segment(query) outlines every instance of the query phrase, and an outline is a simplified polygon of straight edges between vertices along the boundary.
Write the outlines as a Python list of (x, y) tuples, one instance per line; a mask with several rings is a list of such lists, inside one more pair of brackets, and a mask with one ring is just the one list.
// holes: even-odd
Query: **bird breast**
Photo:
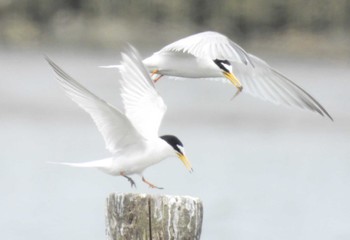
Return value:
[(175, 155), (172, 150), (164, 141), (160, 139), (149, 141), (140, 141), (139, 143), (131, 145), (124, 149), (115, 156), (114, 159), (115, 164), (114, 169), (115, 175), (119, 175), (121, 171), (126, 174), (138, 174), (148, 167), (158, 163), (163, 160), (170, 156)]

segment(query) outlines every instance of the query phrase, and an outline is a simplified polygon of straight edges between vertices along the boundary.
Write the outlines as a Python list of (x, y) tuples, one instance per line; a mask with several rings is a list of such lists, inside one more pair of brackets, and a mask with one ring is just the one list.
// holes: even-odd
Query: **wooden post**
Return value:
[(203, 214), (203, 209), (201, 200), (197, 198), (185, 196), (152, 195), (124, 193), (112, 193), (107, 199), (106, 228), (107, 240), (137, 240), (141, 239), (148, 240), (189, 240), (200, 239)]

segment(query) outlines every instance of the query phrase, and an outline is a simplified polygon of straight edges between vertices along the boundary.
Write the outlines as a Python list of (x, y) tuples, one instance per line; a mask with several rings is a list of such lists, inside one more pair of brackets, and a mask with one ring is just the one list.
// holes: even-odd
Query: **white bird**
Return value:
[[(313, 97), (300, 87), (283, 75), (271, 67), (263, 60), (247, 52), (237, 44), (232, 41), (227, 37), (219, 33), (209, 31), (192, 35), (171, 43), (149, 57), (143, 60), (143, 62), (152, 74), (155, 82), (163, 76), (190, 78), (227, 78), (238, 90), (235, 96), (242, 91), (250, 94), (256, 97), (278, 104), (283, 104), (297, 107), (317, 112), (323, 116), (326, 115), (333, 120), (329, 113)], [(109, 66), (100, 66), (107, 68), (121, 68), (121, 65), (111, 65)]]
[(96, 96), (72, 78), (47, 57), (46, 59), (53, 69), (58, 81), (68, 96), (88, 113), (89, 113), (103, 137), (107, 148), (112, 153), (112, 157), (100, 160), (82, 163), (59, 163), (66, 165), (77, 167), (96, 168), (108, 174), (118, 176), (122, 176), (128, 179), (132, 186), (136, 186), (134, 181), (128, 175), (136, 174), (140, 175), (143, 181), (152, 188), (158, 188), (144, 178), (143, 171), (148, 167), (158, 163), (166, 158), (176, 156), (183, 162), (188, 171), (192, 171), (191, 164), (185, 154), (184, 148), (181, 142), (176, 136), (170, 135), (158, 136), (158, 131), (163, 117), (166, 111), (166, 106), (160, 96), (154, 88), (154, 84), (135, 49), (131, 49), (129, 54), (122, 53), (121, 90), (121, 94), (125, 110), (124, 114), (108, 103)]

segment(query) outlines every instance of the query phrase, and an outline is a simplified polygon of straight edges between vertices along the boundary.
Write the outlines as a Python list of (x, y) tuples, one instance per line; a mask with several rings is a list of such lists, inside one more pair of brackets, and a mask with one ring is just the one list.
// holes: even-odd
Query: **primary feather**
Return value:
[(309, 94), (299, 86), (270, 66), (263, 60), (249, 53), (249, 56), (255, 67), (253, 70), (246, 67), (239, 63), (231, 62), (235, 73), (237, 77), (242, 83), (246, 92), (252, 95), (277, 104), (284, 104), (290, 106), (294, 106), (299, 108), (317, 112), (322, 116), (326, 116), (333, 120), (329, 113), (325, 109), (324, 107)]
[[(163, 101), (163, 100), (154, 88), (154, 84), (145, 67), (141, 61), (135, 61), (135, 59), (140, 59), (136, 51), (134, 51), (127, 55), (123, 53), (122, 55), (124, 68), (121, 69), (122, 78), (121, 81), (121, 94), (125, 109), (125, 113), (139, 133), (146, 139), (158, 137), (158, 132), (161, 122), (166, 111), (166, 106)], [(136, 64), (131, 64), (132, 61)]]
[(216, 59), (225, 59), (231, 61), (239, 62), (252, 67), (254, 66), (245, 50), (225, 36), (216, 32), (208, 31), (189, 36), (179, 40), (164, 47), (159, 51), (156, 54), (169, 51), (175, 51), (187, 53), (191, 54), (197, 57)]
[[(317, 101), (308, 93), (299, 86), (283, 75), (271, 67), (263, 60), (253, 55), (248, 53), (238, 45), (225, 36), (219, 33), (209, 31), (192, 35), (176, 41), (164, 47), (150, 57), (146, 59), (148, 64), (156, 69), (157, 66), (152, 65), (152, 61), (160, 67), (160, 74), (168, 75), (166, 71), (164, 74), (161, 70), (168, 65), (173, 68), (170, 75), (177, 77), (189, 77), (189, 74), (184, 74), (191, 69), (191, 64), (187, 67), (176, 67), (174, 63), (177, 59), (173, 58), (174, 62), (169, 60), (172, 53), (177, 53), (190, 54), (200, 59), (208, 59), (213, 60), (217, 59), (230, 61), (233, 69), (232, 72), (242, 84), (243, 91), (261, 99), (269, 101), (276, 104), (283, 104), (317, 112), (323, 116), (326, 116), (333, 120), (330, 115), (321, 104)], [(196, 61), (193, 65), (197, 71), (202, 71), (201, 67), (196, 66)], [(197, 77), (204, 78), (198, 72)], [(208, 78), (214, 79), (208, 75)]]
[(89, 113), (103, 137), (107, 148), (110, 152), (115, 153), (124, 147), (138, 139), (140, 136), (127, 117), (117, 109), (95, 95), (80, 84), (66, 73), (52, 61), (48, 57), (46, 59), (53, 69), (56, 75), (56, 77), (61, 86), (69, 97), (88, 113)]
[(170, 135), (159, 137), (158, 132), (160, 124), (166, 110), (166, 107), (162, 99), (155, 90), (153, 83), (136, 50), (132, 46), (128, 54), (122, 54), (122, 69), (121, 92), (125, 110), (124, 114), (106, 102), (96, 96), (72, 78), (47, 57), (47, 60), (55, 72), (58, 81), (69, 97), (87, 112), (88, 112), (96, 124), (104, 139), (108, 150), (112, 152), (113, 156), (109, 158), (89, 162), (77, 163), (55, 163), (74, 167), (91, 168), (96, 168), (112, 175), (120, 175), (126, 178), (135, 187), (135, 182), (127, 175), (138, 174), (142, 176), (142, 180), (149, 186), (156, 189), (157, 187), (145, 179), (142, 173), (148, 167), (158, 163), (168, 157), (178, 157), (189, 171), (193, 171), (191, 165), (184, 152), (183, 145), (177, 137)]

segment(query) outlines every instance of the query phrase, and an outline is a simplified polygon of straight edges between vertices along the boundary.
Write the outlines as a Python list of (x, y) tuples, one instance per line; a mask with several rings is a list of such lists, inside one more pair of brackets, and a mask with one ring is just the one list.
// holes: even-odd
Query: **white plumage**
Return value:
[(155, 55), (166, 52), (178, 52), (187, 53), (192, 55), (198, 58), (208, 58), (212, 60), (216, 59), (227, 60), (240, 63), (251, 66), (252, 63), (248, 55), (245, 50), (225, 36), (216, 32), (208, 31), (189, 36), (176, 41), (164, 47), (159, 51), (155, 53)]
[[(239, 91), (245, 92), (264, 100), (277, 104), (282, 104), (292, 106), (317, 112), (323, 116), (328, 116), (332, 121), (332, 118), (322, 105), (316, 101), (313, 97), (300, 87), (283, 75), (274, 69), (261, 59), (249, 53), (225, 36), (216, 32), (204, 32), (192, 35), (171, 43), (149, 57), (143, 60), (149, 71), (153, 73), (156, 81), (163, 76), (171, 77), (194, 78), (226, 78), (232, 82)], [(120, 67), (117, 65), (113, 65), (108, 67)]]
[(113, 154), (110, 158), (83, 163), (59, 163), (66, 165), (77, 167), (97, 168), (111, 175), (121, 175), (125, 177), (135, 186), (135, 182), (127, 175), (138, 174), (142, 176), (142, 180), (151, 187), (157, 187), (148, 182), (142, 175), (144, 169), (161, 161), (169, 157), (175, 156), (179, 157), (189, 171), (193, 171), (191, 165), (185, 155), (181, 141), (174, 136), (168, 135), (159, 137), (158, 132), (162, 119), (166, 110), (166, 106), (162, 99), (156, 91), (153, 83), (136, 50), (132, 48), (129, 54), (122, 53), (122, 63), (121, 94), (125, 110), (125, 115), (108, 103), (96, 96), (80, 84), (67, 74), (53, 62), (47, 58), (48, 62), (54, 70), (58, 81), (69, 97), (88, 113), (89, 113), (103, 137), (107, 148)]

